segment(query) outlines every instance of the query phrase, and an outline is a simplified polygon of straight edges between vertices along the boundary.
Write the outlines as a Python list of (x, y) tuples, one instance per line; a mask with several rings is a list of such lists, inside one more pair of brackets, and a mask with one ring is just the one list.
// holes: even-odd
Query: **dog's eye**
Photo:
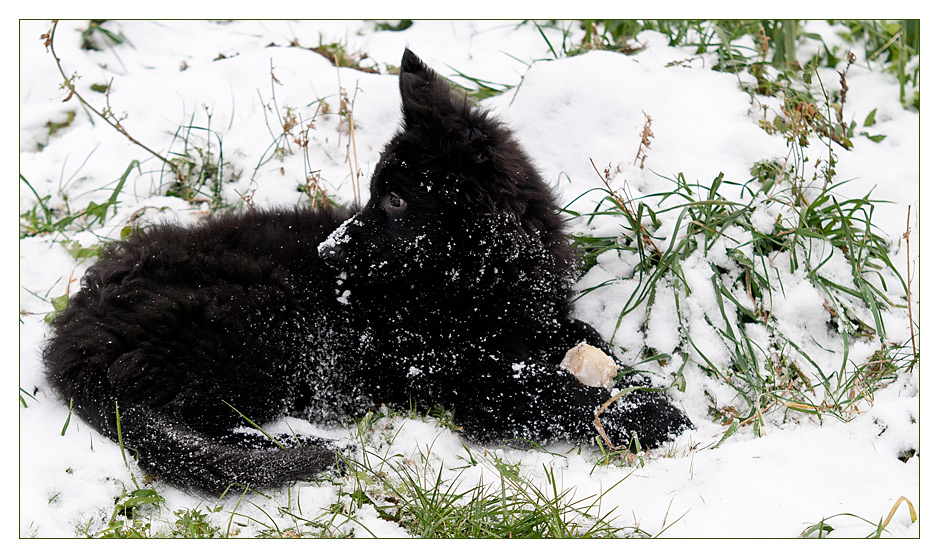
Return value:
[(407, 206), (407, 202), (394, 192), (386, 194), (383, 205), (390, 214), (399, 214), (403, 212)]

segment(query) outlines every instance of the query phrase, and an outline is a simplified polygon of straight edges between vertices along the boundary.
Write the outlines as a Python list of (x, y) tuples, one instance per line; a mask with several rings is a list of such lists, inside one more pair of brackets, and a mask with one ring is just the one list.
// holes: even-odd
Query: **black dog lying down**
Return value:
[[(584, 341), (601, 348), (607, 345), (591, 327), (570, 317), (569, 291), (573, 283), (572, 252), (548, 187), (505, 127), (458, 96), (408, 49), (400, 64), (403, 128), (388, 143), (372, 177), (370, 202), (359, 211), (299, 209), (254, 210), (212, 217), (194, 227), (159, 225), (111, 246), (85, 276), (81, 288), (54, 322), (44, 355), (49, 381), (77, 415), (116, 441), (118, 415), (124, 444), (138, 454), (141, 465), (165, 480), (217, 494), (233, 483), (258, 487), (306, 478), (333, 465), (335, 449), (321, 440), (306, 438), (282, 450), (262, 439), (232, 432), (249, 418), (260, 424), (289, 414), (320, 423), (358, 416), (382, 403), (425, 410), (436, 404), (454, 412), (465, 436), (477, 442), (524, 439), (542, 443), (557, 440), (589, 440), (595, 434), (594, 413), (612, 392), (583, 384), (559, 365), (567, 350)], [(629, 443), (634, 431), (642, 445), (655, 446), (691, 425), (683, 414), (659, 393), (633, 391), (600, 415), (607, 434), (614, 443)]]

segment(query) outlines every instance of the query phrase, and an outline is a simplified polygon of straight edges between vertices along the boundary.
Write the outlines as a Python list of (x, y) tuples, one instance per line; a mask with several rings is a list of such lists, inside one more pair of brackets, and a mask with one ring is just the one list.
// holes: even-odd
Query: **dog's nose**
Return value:
[(349, 229), (356, 226), (356, 218), (359, 214), (358, 213), (342, 223), (322, 242), (318, 246), (317, 250), (320, 257), (326, 260), (333, 261), (337, 261), (346, 258), (346, 251), (344, 247), (350, 240), (349, 233)]

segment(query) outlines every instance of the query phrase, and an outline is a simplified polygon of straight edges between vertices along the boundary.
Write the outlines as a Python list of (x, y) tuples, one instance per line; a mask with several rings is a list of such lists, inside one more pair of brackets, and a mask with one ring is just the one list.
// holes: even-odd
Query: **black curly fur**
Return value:
[[(558, 366), (566, 351), (582, 340), (603, 348), (605, 343), (592, 328), (569, 317), (573, 255), (549, 189), (505, 127), (455, 94), (408, 49), (400, 65), (403, 129), (389, 142), (373, 174), (370, 202), (355, 214), (345, 210), (277, 209), (212, 216), (194, 227), (160, 225), (111, 246), (83, 278), (82, 287), (55, 321), (44, 354), (49, 382), (75, 413), (102, 433), (116, 439), (116, 417), (119, 410), (123, 438), (145, 468), (174, 483), (218, 494), (232, 483), (264, 487), (307, 477), (332, 465), (336, 449), (321, 440), (304, 438), (301, 446), (284, 449), (232, 431), (248, 417), (259, 423), (290, 415), (325, 423), (359, 415), (381, 403), (427, 409), (436, 404), (453, 411), (466, 436), (475, 441), (588, 439), (594, 434), (593, 413), (611, 392), (586, 386)], [(601, 415), (608, 435), (616, 442), (628, 442), (634, 430), (643, 445), (656, 445), (688, 426), (687, 418), (660, 394), (637, 391)]]

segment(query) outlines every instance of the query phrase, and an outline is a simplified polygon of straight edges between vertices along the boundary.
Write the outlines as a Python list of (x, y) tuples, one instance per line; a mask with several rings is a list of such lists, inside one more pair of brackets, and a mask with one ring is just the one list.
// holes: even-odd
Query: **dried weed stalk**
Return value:
[(67, 102), (74, 97), (89, 111), (97, 116), (128, 139), (132, 143), (143, 149), (166, 165), (172, 170), (177, 182), (183, 182), (184, 174), (177, 164), (148, 147), (130, 135), (122, 124), (123, 117), (116, 116), (110, 108), (110, 97), (111, 83), (106, 90), (106, 108), (100, 111), (91, 105), (77, 90), (75, 85), (78, 75), (74, 73), (70, 76), (67, 75), (55, 50), (54, 41), (58, 20), (53, 20), (50, 30), (40, 36), (44, 45), (54, 58), (57, 68), (64, 81), (61, 88), (66, 89), (68, 93), (63, 102)]
[(643, 169), (650, 147), (652, 138), (655, 137), (651, 129), (652, 119), (645, 111), (643, 113), (646, 119), (641, 136), (641, 140), (634, 163), (635, 164), (639, 161), (639, 167)]
[(915, 340), (915, 334), (912, 309), (911, 292), (911, 284), (910, 253), (910, 218), (911, 208), (909, 205), (908, 210), (906, 232), (901, 236), (905, 239), (907, 258), (907, 283), (906, 287), (907, 293), (907, 302), (911, 333), (911, 338), (913, 357), (912, 363), (917, 361), (917, 352)]
[(847, 86), (846, 76), (849, 69), (856, 60), (856, 57), (850, 50), (847, 54), (847, 64), (844, 70), (838, 72), (840, 79), (839, 103), (836, 104), (835, 109), (837, 121), (842, 128), (842, 138), (848, 138), (848, 127), (843, 118), (843, 109), (847, 99), (848, 85)]

